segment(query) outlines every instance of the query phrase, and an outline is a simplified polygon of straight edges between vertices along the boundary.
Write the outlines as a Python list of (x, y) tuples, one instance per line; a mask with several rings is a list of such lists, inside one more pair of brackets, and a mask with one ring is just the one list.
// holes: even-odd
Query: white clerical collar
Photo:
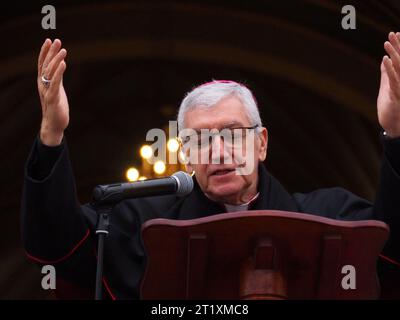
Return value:
[(259, 193), (257, 193), (254, 197), (247, 202), (243, 204), (238, 205), (224, 204), (225, 208), (226, 208), (227, 212), (232, 212), (247, 211), (250, 204), (252, 202), (259, 196)]

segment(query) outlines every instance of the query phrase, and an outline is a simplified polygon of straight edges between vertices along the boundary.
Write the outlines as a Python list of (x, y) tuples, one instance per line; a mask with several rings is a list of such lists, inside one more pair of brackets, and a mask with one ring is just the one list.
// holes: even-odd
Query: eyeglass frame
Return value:
[[(183, 141), (183, 140), (178, 134), (177, 141), (178, 141), (181, 148), (183, 151), (185, 148), (185, 144), (187, 144), (191, 137), (195, 135), (202, 135), (201, 130), (205, 130), (204, 129), (199, 129), (199, 130), (188, 128), (197, 132), (197, 133), (192, 135), (186, 136), (185, 139), (187, 141)], [(239, 129), (252, 130), (256, 130), (262, 127), (258, 124), (255, 124), (255, 125), (247, 127), (246, 126), (230, 128), (228, 127), (220, 129), (217, 129), (219, 132), (226, 129), (231, 130), (231, 131)], [(213, 137), (218, 135), (218, 133), (211, 133), (210, 137)], [(216, 128), (212, 129), (209, 129), (210, 131), (216, 129)]]

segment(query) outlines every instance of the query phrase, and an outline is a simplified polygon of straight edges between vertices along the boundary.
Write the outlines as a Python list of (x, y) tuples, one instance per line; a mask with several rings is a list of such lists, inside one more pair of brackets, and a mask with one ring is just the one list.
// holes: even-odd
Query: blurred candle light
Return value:
[(177, 140), (178, 139), (172, 138), (170, 139), (169, 139), (167, 143), (167, 147), (170, 152), (177, 152), (179, 148), (179, 144)]
[(146, 159), (150, 159), (151, 158), (153, 154), (153, 150), (152, 150), (151, 146), (147, 145), (143, 145), (140, 150), (140, 154), (142, 158)]
[(160, 175), (164, 173), (166, 170), (166, 166), (164, 162), (160, 160), (154, 163), (153, 169), (155, 173)]
[(133, 167), (129, 168), (126, 172), (126, 176), (129, 181), (137, 181), (139, 177), (139, 172), (136, 168)]

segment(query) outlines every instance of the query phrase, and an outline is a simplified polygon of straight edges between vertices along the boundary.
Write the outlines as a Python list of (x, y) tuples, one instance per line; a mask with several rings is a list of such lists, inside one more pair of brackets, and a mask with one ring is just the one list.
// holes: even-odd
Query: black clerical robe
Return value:
[[(23, 243), (28, 257), (39, 264), (53, 264), (57, 271), (57, 286), (63, 288), (67, 291), (78, 287), (91, 295), (83, 296), (77, 292), (67, 295), (59, 291), (61, 297), (82, 297), (91, 298), (94, 286), (96, 261), (96, 240), (95, 231), (97, 215), (92, 204), (81, 205), (77, 199), (74, 177), (66, 141), (56, 147), (47, 147), (36, 138), (25, 168), (25, 179), (22, 200), (22, 216), (21, 223)], [(289, 194), (279, 182), (265, 169), (264, 165), (259, 166), (259, 197), (250, 204), (249, 210), (263, 210), (272, 209), (298, 212), (324, 216), (329, 218), (345, 220), (358, 220), (375, 219), (385, 221), (391, 227), (391, 234), (383, 253), (396, 261), (400, 259), (400, 139), (388, 139), (381, 136), (384, 149), (380, 179), (376, 197), (373, 203), (361, 198), (342, 188), (332, 188), (320, 189), (310, 193), (299, 193)], [(104, 278), (105, 294), (114, 299), (139, 299), (139, 285), (146, 263), (146, 258), (140, 235), (141, 223), (153, 218), (192, 219), (226, 212), (223, 206), (212, 201), (205, 196), (196, 182), (192, 194), (180, 199), (174, 195), (125, 200), (116, 205), (110, 217), (110, 231), (105, 244)]]

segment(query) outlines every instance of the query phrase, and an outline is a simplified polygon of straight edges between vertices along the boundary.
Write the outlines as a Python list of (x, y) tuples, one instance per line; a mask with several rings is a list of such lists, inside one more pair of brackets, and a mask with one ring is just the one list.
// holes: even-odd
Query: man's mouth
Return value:
[(214, 171), (211, 175), (212, 176), (219, 176), (227, 174), (235, 171), (235, 169), (233, 168), (231, 169), (222, 169)]

